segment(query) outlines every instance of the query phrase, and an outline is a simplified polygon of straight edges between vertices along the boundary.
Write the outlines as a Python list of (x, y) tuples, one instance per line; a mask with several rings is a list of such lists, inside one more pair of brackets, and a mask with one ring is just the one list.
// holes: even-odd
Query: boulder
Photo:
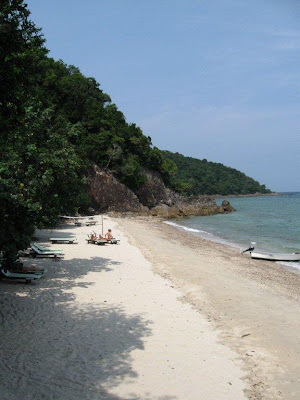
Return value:
[(225, 213), (230, 212), (237, 211), (233, 208), (235, 207), (232, 207), (229, 201), (225, 200), (223, 200), (221, 207)]

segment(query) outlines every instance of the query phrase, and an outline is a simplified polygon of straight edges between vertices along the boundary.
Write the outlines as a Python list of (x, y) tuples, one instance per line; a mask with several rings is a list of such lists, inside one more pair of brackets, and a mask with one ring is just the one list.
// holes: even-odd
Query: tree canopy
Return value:
[(85, 180), (86, 172), (91, 164), (97, 164), (100, 168), (108, 169), (122, 182), (136, 192), (144, 181), (144, 169), (148, 168), (160, 174), (165, 183), (183, 194), (214, 193), (249, 193), (266, 190), (257, 183), (239, 172), (221, 165), (192, 159), (175, 154), (163, 152), (152, 145), (151, 138), (145, 135), (136, 124), (127, 122), (125, 116), (111, 101), (110, 96), (102, 91), (98, 82), (93, 77), (85, 77), (77, 67), (49, 58), (42, 32), (30, 19), (30, 12), (23, 0), (3, 0), (0, 5), (0, 190), (0, 252), (5, 264), (11, 264), (18, 250), (27, 247), (35, 228), (48, 227), (56, 223), (60, 214), (74, 213), (78, 209), (84, 211), (90, 206)]
[(44, 95), (39, 84), (47, 74), (46, 62), (48, 52), (44, 47), (44, 40), (40, 32), (29, 19), (30, 12), (21, 0), (2, 1), (0, 11), (0, 72), (1, 80), (0, 103), (0, 183), (1, 187), (0, 196), (0, 242), (2, 255), (9, 263), (18, 250), (27, 246), (35, 226), (41, 227), (53, 224), (61, 212), (69, 210), (83, 200), (85, 195), (81, 181), (80, 172), (82, 168), (79, 158), (68, 138), (77, 134), (66, 118), (55, 114), (53, 104), (43, 104)]
[(30, 12), (23, 0), (3, 0), (0, 6), (0, 152), (0, 250), (5, 260), (9, 263), (15, 257), (17, 250), (27, 246), (35, 227), (45, 227), (54, 224), (61, 213), (74, 213), (79, 207), (83, 212), (89, 204), (84, 178), (86, 169), (93, 162), (104, 168), (112, 170), (119, 179), (133, 189), (138, 188), (143, 181), (142, 168), (149, 165), (164, 176), (168, 176), (168, 166), (159, 150), (152, 147), (151, 138), (144, 135), (139, 127), (134, 124), (128, 124), (124, 116), (111, 101), (110, 97), (101, 90), (94, 78), (86, 77), (75, 67), (48, 57), (41, 32), (30, 19)]
[(186, 157), (178, 153), (173, 153), (168, 151), (164, 151), (164, 156), (175, 163), (177, 169), (172, 176), (170, 183), (173, 189), (185, 195), (198, 195), (203, 194), (218, 195), (232, 195), (262, 193), (262, 194), (271, 193), (266, 187), (243, 173), (235, 169), (227, 167), (220, 163), (209, 162), (205, 159), (201, 160), (190, 157)]

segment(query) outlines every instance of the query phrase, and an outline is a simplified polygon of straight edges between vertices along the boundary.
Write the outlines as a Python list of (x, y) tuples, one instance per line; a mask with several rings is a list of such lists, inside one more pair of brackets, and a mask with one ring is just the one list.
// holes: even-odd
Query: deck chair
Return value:
[(28, 274), (28, 273), (31, 274), (39, 275), (43, 276), (44, 274), (48, 272), (48, 269), (44, 268), (46, 269), (34, 270), (27, 269), (20, 271), (15, 271), (18, 272)]
[(62, 248), (58, 248), (46, 247), (41, 245), (37, 243), (33, 243), (31, 247), (33, 246), (41, 252), (47, 252), (56, 253), (58, 254), (62, 253), (63, 249)]
[[(47, 272), (47, 269), (36, 265), (24, 265), (20, 260), (16, 260), (13, 266), (13, 270), (12, 272), (18, 273), (22, 273), (29, 274), (27, 273), (33, 274), (37, 274), (42, 275)], [(0, 266), (1, 268), (1, 263)]]
[(32, 280), (36, 280), (41, 278), (42, 274), (30, 273), (12, 272), (8, 271), (3, 268), (1, 269), (0, 270), (0, 279), (4, 278), (7, 279), (25, 280), (26, 283), (31, 283)]
[(108, 243), (106, 240), (101, 239), (97, 239), (94, 244), (100, 245), (104, 245)]
[(61, 237), (59, 238), (50, 238), (51, 243), (56, 244), (54, 243), (59, 243), (74, 244), (78, 243), (76, 238)]
[(61, 253), (63, 249), (57, 249), (53, 247), (49, 247), (43, 246), (37, 243), (33, 243), (31, 246), (33, 245), (34, 246), (42, 252), (49, 251), (51, 251), (53, 253)]
[(63, 258), (64, 254), (63, 254), (61, 249), (51, 250), (53, 249), (47, 248), (49, 249), (45, 248), (42, 249), (34, 243), (34, 244), (31, 245), (31, 250), (32, 248), (33, 253), (31, 254), (34, 259), (35, 257), (42, 258), (53, 258), (56, 260)]
[(90, 220), (86, 221), (86, 226), (96, 225), (96, 221), (94, 220)]
[(119, 239), (111, 238), (112, 239), (108, 239), (107, 242), (110, 244), (118, 244), (119, 241), (120, 243), (120, 240)]
[(100, 245), (104, 245), (108, 243), (107, 240), (99, 239), (92, 239), (92, 235), (88, 235), (88, 239), (86, 239), (88, 243)]

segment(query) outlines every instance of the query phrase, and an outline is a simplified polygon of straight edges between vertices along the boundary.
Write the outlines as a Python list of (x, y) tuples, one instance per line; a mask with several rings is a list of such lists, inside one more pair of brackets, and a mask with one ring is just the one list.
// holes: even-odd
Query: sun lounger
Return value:
[(72, 238), (63, 237), (59, 238), (50, 238), (50, 240), (53, 244), (56, 243), (62, 243), (73, 244), (78, 243), (76, 238)]
[(90, 220), (86, 221), (86, 226), (96, 225), (96, 221), (94, 220)]
[(88, 239), (86, 239), (87, 242), (92, 244), (103, 245), (107, 244), (107, 240), (99, 239), (92, 239), (91, 235), (88, 235)]
[[(24, 265), (20, 260), (16, 260), (15, 264), (14, 262), (12, 269), (13, 268), (12, 272), (19, 273), (23, 273), (27, 274), (29, 273), (34, 274), (38, 274), (42, 275), (47, 272), (47, 269), (42, 267), (35, 264), (27, 265), (26, 264)], [(1, 268), (1, 263), (0, 266)]]
[(45, 268), (40, 268), (36, 266), (32, 265), (26, 266), (26, 265), (21, 267), (23, 268), (18, 271), (17, 269), (15, 272), (25, 273), (29, 273), (42, 275), (46, 273), (48, 270)]
[(11, 272), (4, 269), (1, 269), (0, 272), (0, 279), (4, 278), (7, 279), (25, 280), (26, 283), (31, 283), (32, 280), (36, 280), (41, 278), (42, 275), (41, 274), (31, 273)]
[(95, 242), (95, 244), (99, 245), (103, 245), (107, 244), (107, 241), (102, 239), (97, 239)]
[(31, 248), (33, 252), (31, 255), (35, 258), (35, 257), (42, 258), (49, 258), (53, 257), (56, 261), (64, 256), (61, 250), (45, 250), (38, 248), (40, 247), (35, 245), (37, 244), (32, 244)]
[(106, 240), (98, 239), (95, 240), (91, 239), (86, 239), (88, 243), (99, 245), (104, 245), (108, 243)]
[[(32, 270), (28, 269), (27, 271), (26, 269), (22, 271), (19, 271), (20, 273), (31, 274), (43, 276), (44, 274), (48, 272), (48, 269), (38, 270)], [(16, 272), (18, 272), (17, 270)]]
[(120, 243), (120, 240), (119, 239), (111, 238), (112, 239), (108, 239), (107, 242), (110, 244), (118, 244), (119, 241)]
[(22, 274), (29, 275), (27, 274), (38, 275), (42, 277), (48, 270), (47, 269), (35, 270), (25, 269), (21, 269), (23, 270), (19, 270), (13, 271), (13, 273)]
[(49, 252), (58, 254), (62, 253), (63, 249), (59, 248), (46, 247), (41, 245), (37, 243), (34, 243), (32, 244), (31, 249), (32, 247), (33, 246), (41, 252)]

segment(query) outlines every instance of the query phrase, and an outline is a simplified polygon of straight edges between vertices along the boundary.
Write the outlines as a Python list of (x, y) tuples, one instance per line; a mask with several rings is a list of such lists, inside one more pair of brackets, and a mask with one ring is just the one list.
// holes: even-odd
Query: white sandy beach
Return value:
[(208, 242), (151, 219), (106, 218), (103, 223), (122, 241), (117, 245), (96, 246), (86, 242), (87, 233), (92, 230), (101, 231), (101, 224), (94, 227), (63, 226), (53, 231), (38, 231), (39, 243), (47, 243), (50, 236), (72, 235), (78, 237), (79, 244), (52, 245), (64, 249), (65, 259), (58, 262), (48, 259), (26, 260), (26, 264), (34, 263), (48, 268), (48, 273), (40, 280), (29, 285), (8, 281), (1, 281), (1, 323), (0, 400), (41, 399), (113, 399), (174, 400), (300, 399), (299, 367), (300, 333), (299, 308), (300, 276), (273, 264), (251, 260), (219, 244)]
[[(80, 243), (76, 245), (52, 245), (64, 249), (66, 259), (58, 262), (48, 259), (38, 259), (33, 262), (48, 268), (48, 273), (40, 280), (29, 285), (7, 281), (1, 281), (1, 339), (0, 386), (1, 400), (40, 399), (117, 399), (204, 400), (245, 399), (246, 381), (242, 363), (237, 353), (220, 342), (220, 336), (208, 319), (189, 304), (180, 300), (184, 293), (174, 288), (171, 281), (153, 272), (152, 266), (139, 249), (131, 244), (123, 232), (117, 228), (116, 222), (105, 218), (105, 228), (111, 227), (115, 235), (121, 239), (121, 244), (98, 246), (86, 243), (85, 238), (91, 227), (65, 226), (54, 231), (38, 231), (39, 241), (44, 244), (50, 236), (75, 235)], [(95, 228), (99, 233), (101, 228), (98, 224)]]
[(120, 218), (118, 222), (134, 244), (139, 247), (153, 266), (154, 271), (171, 280), (174, 287), (183, 293), (181, 300), (193, 305), (194, 309), (210, 321), (210, 328), (214, 327), (217, 331), (220, 342), (237, 353), (243, 369), (245, 371), (244, 378), (247, 383), (245, 394), (249, 399), (300, 399), (300, 275), (298, 270), (290, 271), (275, 263), (254, 260), (225, 245), (205, 240), (152, 219)]

